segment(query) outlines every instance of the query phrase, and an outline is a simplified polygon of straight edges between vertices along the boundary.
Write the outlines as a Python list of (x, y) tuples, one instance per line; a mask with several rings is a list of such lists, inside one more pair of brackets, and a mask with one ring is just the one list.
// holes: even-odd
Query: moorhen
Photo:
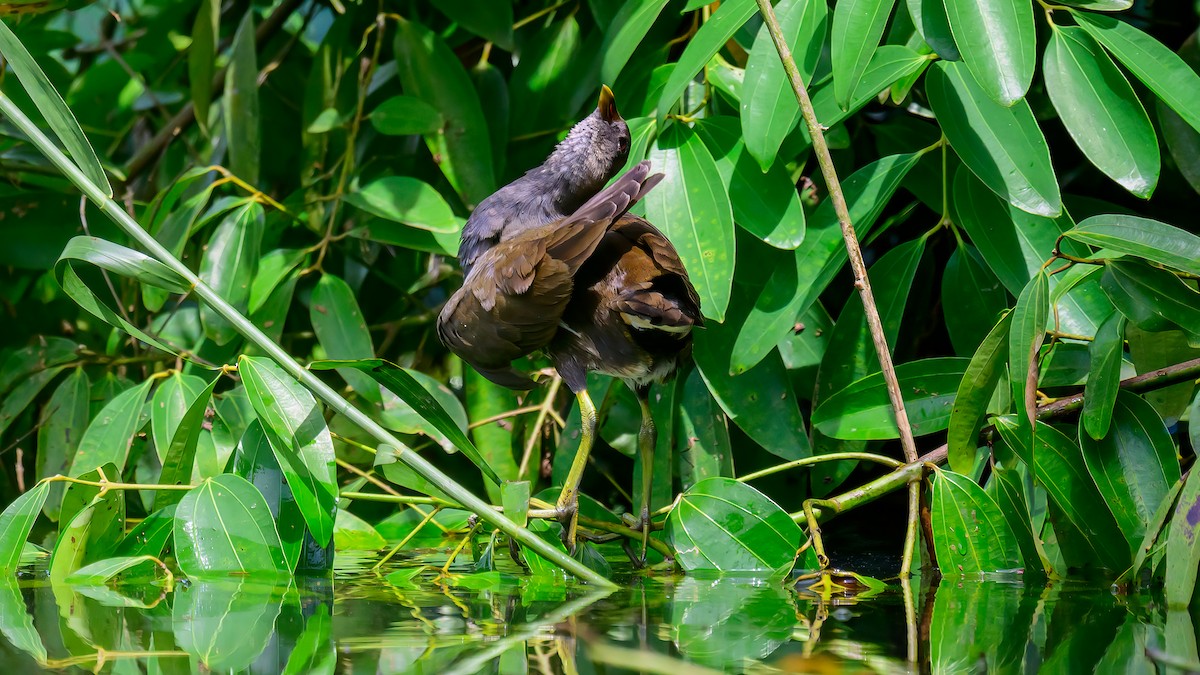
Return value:
[(547, 161), (483, 201), (465, 225), (460, 253), (465, 275), (463, 286), (446, 302), (437, 322), (439, 337), (447, 347), (491, 381), (513, 389), (529, 389), (537, 383), (511, 366), (515, 359), (543, 350), (580, 403), (582, 438), (556, 506), (566, 545), (575, 550), (579, 484), (596, 434), (597, 412), (585, 386), (588, 371), (621, 377), (634, 390), (643, 413), (638, 445), (643, 465), (641, 516), (635, 527), (643, 532), (643, 557), (650, 527), (649, 498), (656, 434), (648, 399), (650, 383), (668, 378), (690, 357), (692, 327), (703, 324), (699, 300), (676, 251), (666, 237), (647, 221), (626, 211), (663, 177), (649, 174), (649, 162), (644, 160), (603, 191), (599, 188), (625, 164), (629, 131), (617, 113), (611, 92), (604, 86), (597, 111), (576, 125)]

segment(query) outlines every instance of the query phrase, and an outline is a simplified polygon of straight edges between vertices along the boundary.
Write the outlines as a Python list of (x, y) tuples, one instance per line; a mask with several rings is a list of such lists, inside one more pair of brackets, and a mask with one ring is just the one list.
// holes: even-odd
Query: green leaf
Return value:
[(1023, 98), (1031, 83), (1036, 63), (1035, 45), (1036, 39), (1032, 4), (1021, 0), (945, 0), (946, 13), (954, 41), (966, 66), (981, 89), (994, 101), (1002, 106), (1010, 106)]
[[(407, 434), (423, 433), (432, 437), (448, 452), (452, 452), (455, 445), (416, 409), (404, 400), (395, 396), (389, 390), (385, 396), (381, 422), (390, 429)], [(454, 393), (443, 383), (419, 371), (409, 369), (404, 372), (412, 377), (450, 416), (459, 430), (465, 433), (467, 429), (467, 417), (462, 404)]]
[(1012, 323), (1009, 335), (1009, 370), (1013, 393), (1013, 400), (1019, 411), (1023, 412), (1023, 426), (1032, 432), (1032, 425), (1036, 417), (1036, 391), (1039, 371), (1038, 354), (1045, 338), (1045, 330), (1049, 309), (1047, 276), (1043, 270), (1033, 278), (1022, 292), (1012, 313)]
[(1141, 257), (1195, 275), (1200, 275), (1200, 256), (1196, 256), (1200, 248), (1200, 237), (1184, 230), (1155, 220), (1122, 214), (1107, 214), (1087, 218), (1065, 233), (1068, 238), (1087, 244)]
[[(324, 274), (313, 289), (310, 304), (310, 319), (315, 333), (328, 358), (341, 359), (372, 358), (375, 352), (370, 333), (354, 293), (347, 283), (337, 276)], [(352, 369), (341, 369), (337, 371), (357, 393), (374, 404), (382, 401), (378, 384), (366, 374)]]
[(10, 389), (25, 378), (76, 359), (79, 345), (70, 340), (56, 337), (39, 336), (34, 344), (17, 350), (8, 355), (0, 369), (0, 394), (11, 394)]
[(961, 355), (975, 353), (999, 315), (1008, 307), (1007, 293), (997, 277), (987, 266), (976, 247), (964, 244), (957, 247), (946, 264), (942, 277), (941, 296), (945, 323), (956, 353)]
[[(36, 476), (43, 478), (68, 472), (82, 435), (88, 424), (90, 388), (88, 377), (82, 368), (76, 368), (74, 372), (61, 382), (42, 409), (37, 434)], [(51, 486), (51, 494), (45, 506), (45, 514), (53, 520), (58, 520), (63, 488), (61, 482)]]
[[(1081, 414), (1081, 424), (1089, 437), (1098, 440), (1104, 437), (1108, 432), (1119, 387), (1124, 348), (1125, 317), (1115, 312), (1101, 324), (1089, 349), (1091, 363), (1085, 387), (1083, 410)], [(1081, 442), (1085, 435), (1080, 434)]]
[(753, 368), (774, 349), (781, 336), (793, 329), (806, 289), (799, 288), (798, 281), (799, 272), (796, 267), (794, 255), (779, 261), (764, 287), (754, 302), (754, 306), (738, 334), (730, 359), (729, 374), (739, 375)]
[[(829, 437), (847, 440), (883, 440), (899, 438), (899, 432), (882, 372), (876, 372), (857, 381), (824, 399), (813, 413), (812, 426)], [(899, 364), (895, 369), (913, 434), (918, 437), (947, 429), (951, 414), (951, 406), (968, 365), (968, 358), (949, 357), (928, 359)]]
[[(661, 126), (666, 116), (687, 89), (692, 80), (730, 39), (758, 10), (754, 0), (728, 0), (720, 5), (689, 41), (669, 77), (658, 100), (656, 108), (658, 121)], [(655, 167), (660, 171), (663, 167), (656, 162)]]
[(436, 190), (420, 180), (405, 176), (387, 176), (376, 180), (359, 190), (346, 194), (344, 201), (370, 214), (431, 232), (456, 233), (461, 229), (461, 222), (453, 213), (450, 207)]
[(170, 506), (157, 509), (144, 519), (127, 534), (112, 553), (117, 556), (147, 556), (160, 557), (171, 539), (175, 522), (176, 504)]
[(190, 285), (177, 273), (158, 261), (140, 252), (96, 237), (80, 236), (71, 239), (63, 250), (59, 258), (59, 265), (74, 260), (83, 261), (124, 277), (137, 280), (149, 285), (167, 290), (173, 293), (188, 293), (191, 289)]
[[(644, 198), (647, 218), (662, 230), (675, 246), (699, 295), (704, 315), (718, 322), (724, 321), (730, 296), (734, 264), (734, 223), (729, 198), (712, 155), (692, 129), (675, 123), (659, 136), (648, 156), (657, 170), (666, 174), (664, 180)], [(736, 0), (722, 5), (722, 9), (738, 4)]]
[(208, 134), (209, 113), (212, 95), (212, 84), (216, 68), (216, 60), (219, 36), (220, 4), (219, 0), (201, 0), (193, 25), (191, 37), (191, 45), (188, 51), (188, 77), (196, 120), (203, 133)]
[[(741, 123), (746, 150), (757, 160), (763, 174), (773, 166), (783, 141), (795, 128), (800, 118), (799, 106), (766, 25), (760, 27), (747, 61), (741, 103)], [(775, 9), (782, 31), (805, 85), (811, 81), (823, 44), (827, 29), (827, 5), (819, 0), (781, 0)]]
[(1118, 578), (1117, 583), (1127, 580), (1138, 578), (1141, 570), (1149, 556), (1157, 549), (1161, 550), (1165, 546), (1159, 546), (1158, 543), (1168, 524), (1168, 520), (1174, 512), (1178, 497), (1187, 479), (1186, 475), (1174, 483), (1156, 509), (1154, 515), (1146, 525), (1145, 532), (1141, 545), (1137, 548), (1133, 563), (1129, 569)]
[(1175, 53), (1152, 37), (1132, 26), (1111, 16), (1086, 12), (1072, 12), (1079, 25), (1116, 57), (1122, 64), (1194, 129), (1200, 132), (1200, 76), (1194, 71)]
[(529, 481), (507, 481), (501, 485), (502, 503), (505, 515), (521, 526), (526, 526), (528, 519), (529, 502), (531, 494), (531, 487)]
[(394, 96), (383, 101), (370, 113), (369, 118), (373, 126), (379, 133), (390, 136), (433, 134), (438, 132), (444, 125), (444, 120), (438, 110), (421, 99), (411, 96)]
[(35, 521), (45, 505), (51, 487), (51, 483), (39, 482), (29, 490), (21, 494), (6, 507), (0, 515), (0, 576), (13, 577), (20, 562), (21, 553)]
[(1122, 391), (1118, 396), (1112, 414), (1112, 424), (1106, 435), (1095, 441), (1086, 434), (1080, 434), (1080, 443), (1088, 470), (1112, 512), (1132, 551), (1144, 539), (1147, 524), (1172, 485), (1180, 479), (1180, 471), (1174, 444), (1166, 427), (1151, 405), (1137, 395)]
[(151, 402), (150, 422), (153, 439), (160, 462), (165, 460), (175, 434), (190, 405), (205, 389), (206, 384), (201, 377), (175, 372), (168, 376), (155, 392)]
[(18, 383), (8, 394), (0, 405), (0, 434), (2, 434), (33, 401), (47, 384), (60, 374), (66, 366), (55, 366), (36, 372)]
[(34, 624), (33, 617), (27, 609), (25, 598), (17, 580), (10, 575), (0, 578), (0, 631), (11, 645), (30, 655), (37, 663), (45, 663), (48, 654), (40, 634)]
[(573, 116), (583, 102), (586, 94), (599, 92), (577, 78), (581, 74), (576, 66), (583, 61), (581, 51), (583, 47), (580, 27), (573, 14), (569, 14), (566, 18), (544, 26), (522, 45), (519, 60), (509, 80), (510, 122), (508, 132), (515, 137), (541, 133), (548, 125), (567, 125), (574, 122)]
[[(519, 456), (514, 451), (514, 438), (520, 438), (513, 426), (500, 416), (520, 407), (516, 393), (487, 379), (471, 367), (463, 370), (463, 394), (469, 419), (479, 421), (492, 419), (496, 421), (475, 426), (470, 432), (470, 437), (478, 448), (485, 463), (494, 469), (498, 476), (506, 481), (520, 480), (526, 477), (519, 475)], [(502, 496), (503, 485), (497, 486), (488, 481), (484, 485), (493, 504)]]
[[(63, 519), (64, 525), (59, 532), (49, 564), (49, 574), (52, 582), (62, 582), (71, 574), (85, 565), (109, 557), (123, 534), (125, 522), (125, 499), (123, 491), (115, 490), (100, 496), (98, 488), (91, 488), (91, 494), (95, 495), (86, 506), (74, 513), (72, 517)], [(65, 508), (63, 516), (68, 515)]]
[(100, 162), (70, 109), (35, 60), (6, 24), (0, 26), (0, 52), (54, 133), (89, 181), (110, 198), (113, 194), (112, 188)]
[[(259, 252), (264, 233), (264, 211), (257, 202), (251, 202), (226, 216), (211, 237), (200, 264), (199, 275), (215, 291), (243, 315), (248, 309), (252, 281), (256, 274), (260, 256)], [(200, 306), (200, 316), (206, 335), (219, 345), (225, 345), (238, 336), (237, 329), (206, 303)]]
[(990, 99), (961, 63), (940, 61), (926, 75), (926, 88), (930, 103), (950, 144), (963, 161), (990, 189), (1013, 205), (1030, 213), (1051, 217), (1057, 216), (1062, 210), (1059, 188), (1050, 159), (1049, 149), (1027, 102), (1018, 101), (1008, 108)]
[(354, 361), (321, 361), (310, 363), (309, 368), (313, 370), (325, 370), (346, 367), (359, 369), (369, 374), (390, 391), (398, 396), (465, 455), (497, 486), (503, 483), (495, 472), (483, 459), (478, 450), (433, 395), (408, 372), (398, 366), (382, 359), (361, 359)]
[(943, 575), (954, 577), (1013, 570), (1022, 566), (1015, 535), (993, 498), (968, 477), (949, 471), (937, 471), (930, 497), (934, 547), (939, 567)]
[(786, 370), (777, 352), (772, 352), (752, 369), (735, 377), (730, 375), (729, 355), (751, 305), (751, 300), (740, 286), (735, 286), (730, 315), (723, 324), (709, 323), (704, 330), (694, 332), (694, 357), (698, 368), (712, 396), (733, 422), (753, 440), (771, 453), (786, 460), (796, 459), (810, 455), (811, 451), (797, 400)]
[[(179, 647), (190, 656), (189, 661), (209, 671), (234, 672), (249, 670), (264, 652), (269, 642), (282, 636), (276, 633), (283, 601), (289, 599), (289, 617), (295, 602), (293, 593), (281, 593), (269, 579), (229, 579), (217, 574), (205, 575), (205, 579), (191, 579), (190, 589), (175, 600), (167, 628)], [(271, 659), (273, 671), (278, 671), (278, 656), (272, 652), (267, 658)]]
[[(834, 96), (835, 88), (830, 84), (815, 89), (812, 94), (813, 107), (818, 121), (824, 126), (830, 128), (840, 123), (875, 99), (883, 91), (890, 88), (893, 83), (910, 77), (927, 66), (931, 58), (902, 45), (884, 45), (878, 47), (861, 77), (848, 106), (842, 106)], [(803, 128), (804, 138), (808, 139), (807, 128)]]
[(1043, 58), (1043, 70), (1048, 93), (1063, 122), (1076, 144), (1096, 167), (1136, 196), (1149, 198), (1157, 185), (1160, 167), (1159, 147), (1149, 117), (1129, 83), (1098, 44), (1081, 28), (1055, 26)]
[(142, 383), (119, 394), (108, 403), (91, 422), (83, 433), (71, 469), (71, 475), (77, 476), (111, 462), (122, 472), (136, 433), (144, 424), (143, 411), (147, 395), (155, 380), (146, 379)]
[(1134, 0), (1063, 0), (1063, 4), (1097, 11), (1122, 11), (1130, 8), (1134, 5)]
[(1161, 331), (1175, 324), (1195, 339), (1200, 335), (1200, 294), (1190, 285), (1172, 273), (1134, 260), (1110, 260), (1106, 266), (1101, 282), (1103, 288), (1119, 311), (1140, 328), (1150, 331)]
[(490, 42), (493, 42), (507, 51), (514, 51), (513, 35), (513, 25), (514, 21), (512, 3), (507, 1), (498, 2), (490, 0), (440, 0), (435, 5), (439, 11), (466, 29)]
[(667, 535), (677, 553), (677, 561), (687, 572), (706, 571), (722, 573), (754, 573), (776, 575), (789, 573), (797, 553), (801, 537), (801, 530), (780, 507), (754, 488), (729, 478), (710, 478), (697, 483), (682, 496), (667, 518)]
[(162, 562), (153, 556), (143, 555), (141, 556), (115, 557), (97, 561), (84, 566), (69, 575), (66, 579), (67, 583), (74, 585), (104, 585), (118, 576), (139, 568), (143, 568), (149, 565), (151, 570), (148, 576), (143, 569), (137, 576), (137, 583), (146, 583), (147, 577), (153, 579), (158, 571), (166, 569)]
[(1006, 313), (994, 326), (974, 353), (964, 373), (953, 401), (948, 427), (947, 443), (949, 464), (956, 472), (967, 473), (972, 469), (977, 452), (979, 431), (989, 403), (998, 384), (1005, 371), (1005, 366), (1008, 360), (1009, 334), (1012, 322), (1012, 313)]
[[(159, 480), (160, 484), (181, 486), (190, 484), (194, 470), (197, 447), (203, 427), (207, 421), (207, 413), (214, 388), (221, 378), (219, 372), (209, 384), (190, 400), (186, 411), (180, 419), (171, 437), (170, 444), (162, 461), (162, 469)], [(176, 504), (182, 499), (183, 494), (178, 490), (159, 491), (155, 501), (155, 508), (160, 509)]]
[(311, 393), (269, 358), (242, 356), (238, 360), (239, 371), (251, 402), (267, 433), (267, 437), (308, 527), (319, 546), (327, 545), (332, 535), (338, 488), (336, 478), (334, 449), (329, 431), (321, 412), (321, 407)]
[(694, 127), (712, 154), (723, 183), (727, 185), (734, 219), (737, 225), (773, 247), (790, 250), (798, 247), (805, 239), (805, 215), (794, 180), (782, 164), (774, 165), (764, 173), (756, 162), (748, 154), (736, 118), (724, 116), (715, 116), (706, 118)]
[(632, 55), (643, 40), (669, 0), (633, 0), (622, 5), (605, 31), (604, 40), (599, 50), (602, 57), (600, 71), (600, 81), (610, 83), (615, 82)]
[(286, 282), (290, 273), (305, 259), (307, 254), (303, 250), (287, 249), (275, 249), (261, 256), (258, 265), (258, 269), (251, 286), (248, 309), (252, 314), (264, 307), (274, 291)]
[(249, 9), (239, 24), (233, 38), (228, 66), (226, 71), (224, 94), (222, 98), (222, 113), (229, 156), (229, 167), (233, 174), (252, 185), (258, 185), (262, 144), (257, 62), (253, 11)]
[(953, 37), (950, 27), (945, 4), (942, 0), (907, 0), (908, 10), (917, 31), (928, 45), (943, 59), (954, 61), (960, 60), (961, 56)]
[(1167, 542), (1165, 588), (1167, 604), (1173, 607), (1186, 607), (1193, 598), (1200, 561), (1200, 478), (1200, 474), (1192, 469), (1181, 491), (1172, 518)]
[(676, 446), (677, 470), (683, 489), (687, 490), (700, 481), (712, 477), (733, 477), (732, 449), (726, 417), (708, 390), (700, 373), (693, 370), (682, 387), (682, 399), (679, 409), (679, 429)]
[(359, 551), (377, 551), (387, 546), (387, 541), (368, 523), (359, 517), (343, 509), (338, 511), (335, 521), (334, 532), (334, 547), (336, 551), (354, 550)]
[(1006, 519), (1018, 545), (1026, 574), (1033, 575), (1048, 574), (1052, 571), (1041, 544), (1033, 533), (1033, 523), (1026, 495), (1025, 480), (1027, 472), (1019, 471), (1015, 468), (994, 464), (993, 478), (988, 487)]
[(835, 4), (831, 30), (831, 52), (835, 98), (843, 109), (847, 109), (858, 86), (879, 43), (895, 4), (895, 0), (844, 0)]
[(1115, 572), (1123, 571), (1130, 563), (1132, 558), (1128, 545), (1107, 505), (1088, 472), (1079, 446), (1061, 432), (1045, 423), (1037, 422), (1032, 445), (1028, 435), (1019, 431), (1024, 426), (1013, 416), (996, 418), (996, 427), (1005, 441), (1033, 471), (1034, 476), (1045, 488), (1050, 500), (1060, 511), (1070, 525), (1081, 534), (1090, 552), (1091, 563)]
[(261, 493), (248, 480), (233, 474), (224, 474), (207, 480), (187, 493), (178, 504), (174, 530), (176, 556), (179, 567), (189, 577), (197, 579), (219, 579), (234, 575), (253, 575), (260, 578), (281, 577), (289, 574), (280, 539), (266, 502)]
[(232, 472), (250, 481), (262, 493), (279, 534), (288, 568), (292, 570), (297, 569), (308, 531), (303, 515), (282, 469), (268, 432), (259, 419), (254, 419), (247, 427), (238, 445), (233, 461)]
[(398, 18), (395, 49), (399, 78), (405, 91), (427, 103), (441, 114), (446, 123), (440, 131), (424, 136), (431, 153), (441, 158), (439, 167), (470, 208), (494, 192), (496, 186), (488, 128), (478, 95), (466, 71), (457, 57), (438, 36), (421, 24)]

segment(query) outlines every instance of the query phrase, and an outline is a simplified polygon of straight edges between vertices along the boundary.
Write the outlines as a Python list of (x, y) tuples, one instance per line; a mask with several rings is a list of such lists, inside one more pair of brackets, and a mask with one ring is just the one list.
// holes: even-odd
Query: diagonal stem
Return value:
[[(917, 449), (879, 314), (848, 208), (820, 123), (817, 119), (809, 96), (769, 0), (757, 0), (760, 11), (777, 50), (807, 126), (816, 157), (827, 185), (842, 232), (855, 280), (855, 286), (860, 294), (869, 330), (873, 340), (895, 416), (906, 461), (912, 463), (918, 460)], [(907, 576), (916, 542), (915, 517), (919, 495), (919, 487), (910, 492), (910, 522), (907, 530), (901, 576)]]
[[(187, 281), (196, 296), (232, 325), (238, 332), (333, 409), (373, 436), (379, 443), (397, 447), (405, 447), (394, 435), (349, 402), (323, 381), (316, 377), (167, 250), (102, 190), (91, 182), (75, 164), (6, 96), (0, 96), (0, 110), (87, 197), (148, 253)], [(509, 519), (448, 476), (417, 452), (401, 452), (396, 457), (456, 501), (492, 525), (582, 580), (607, 588), (615, 588), (613, 583)]]

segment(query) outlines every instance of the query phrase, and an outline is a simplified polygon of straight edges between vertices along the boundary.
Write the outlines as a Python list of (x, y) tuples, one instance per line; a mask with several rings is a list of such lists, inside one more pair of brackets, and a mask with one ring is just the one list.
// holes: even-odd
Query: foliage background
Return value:
[[(646, 199), (645, 212), (680, 247), (712, 323), (696, 340), (696, 369), (657, 391), (656, 509), (705, 478), (738, 476), (817, 454), (863, 450), (901, 456), (884, 400), (874, 353), (848, 271), (833, 210), (772, 46), (751, 2), (544, 2), (205, 2), (95, 3), (10, 24), (77, 118), (131, 215), (300, 360), (383, 357), (406, 367), (450, 411), (501, 478), (532, 480), (534, 494), (563, 478), (579, 430), (565, 392), (553, 385), (521, 399), (484, 381), (445, 352), (431, 329), (437, 310), (460, 280), (452, 256), (463, 219), (480, 199), (540, 161), (571, 124), (592, 109), (600, 81), (610, 83), (635, 136), (631, 162), (648, 156), (669, 178)], [(1119, 68), (1065, 12), (1011, 2), (1012, 21), (990, 31), (959, 17), (951, 35), (939, 3), (845, 0), (826, 12), (821, 2), (783, 1), (776, 6), (834, 150), (923, 451), (936, 449), (950, 426), (950, 467), (979, 481), (936, 478), (927, 502), (939, 560), (968, 526), (947, 526), (952, 514), (982, 512), (985, 528), (963, 572), (1028, 567), (1062, 575), (1099, 564), (1113, 577), (1129, 567), (1162, 502), (1194, 458), (1194, 377), (1145, 395), (1115, 394), (1118, 378), (1197, 358), (1195, 211), (1200, 182), (1197, 78), (1177, 78), (1180, 61), (1138, 72), (1118, 54)], [(63, 289), (63, 247), (79, 233), (128, 244), (5, 120), (0, 170), (4, 172), (0, 292), (11, 328), (0, 336), (4, 493), (11, 499), (53, 473), (80, 475), (103, 464), (78, 458), (120, 394), (143, 387), (116, 442), (118, 471), (130, 481), (152, 483), (181, 428), (195, 435), (190, 481), (220, 476), (271, 396), (225, 378), (206, 397), (211, 369), (256, 352), (226, 321), (191, 298), (80, 267), (82, 283), (124, 318), (185, 358), (150, 349), (84, 311)], [(503, 496), (419, 414), (359, 371), (321, 372), (360, 407), (475, 491), (499, 502)], [(629, 510), (628, 486), (635, 485), (636, 404), (621, 385), (595, 380), (606, 444), (583, 489), (607, 508)], [(1176, 226), (1150, 245), (1129, 250), (1130, 237), (1076, 236), (1062, 252), (1082, 259), (1105, 247), (1127, 255), (1120, 263), (1041, 275), (1061, 233), (1099, 214), (1135, 214)], [(438, 491), (387, 457), (370, 457), (374, 442), (338, 414), (327, 414), (341, 489), (355, 491), (377, 472), (410, 494)], [(755, 484), (787, 512), (885, 473), (847, 461), (778, 473)], [(1196, 65), (1194, 5), (1097, 0), (1068, 5), (1111, 10)], [(1025, 418), (1023, 370), (1033, 353), (1042, 403), (1087, 389), (1099, 434), (1079, 433), (1075, 415), (1033, 429)], [(394, 542), (415, 529), (420, 512), (343, 498), (342, 506)], [(871, 533), (898, 541), (905, 521), (901, 502), (886, 501), (870, 510)], [(302, 516), (276, 512), (277, 528), (293, 548), (320, 518), (301, 505)], [(997, 415), (994, 458), (975, 449), (984, 412)], [(38, 120), (24, 85), (7, 76), (0, 90)], [(61, 492), (51, 490), (41, 527), (49, 533), (60, 516)], [(149, 490), (124, 504), (134, 516), (153, 511)], [(983, 56), (988, 37), (1014, 60)], [(1041, 442), (1063, 461), (1039, 467)], [(980, 344), (1011, 352), (982, 362)], [(687, 505), (705, 511), (702, 490)]]

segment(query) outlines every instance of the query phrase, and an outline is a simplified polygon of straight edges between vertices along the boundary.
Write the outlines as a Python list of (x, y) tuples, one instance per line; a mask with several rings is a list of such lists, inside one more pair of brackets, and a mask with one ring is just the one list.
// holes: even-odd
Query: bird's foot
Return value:
[(578, 501), (577, 499), (566, 502), (561, 500), (556, 506), (557, 518), (563, 529), (561, 538), (569, 553), (574, 554), (576, 549), (576, 545), (578, 526)]
[(653, 528), (653, 524), (648, 507), (643, 507), (639, 518), (634, 519), (630, 513), (623, 514), (622, 518), (625, 523), (630, 529), (640, 531), (641, 535), (640, 559), (634, 562), (644, 565), (648, 546), (649, 535)]

